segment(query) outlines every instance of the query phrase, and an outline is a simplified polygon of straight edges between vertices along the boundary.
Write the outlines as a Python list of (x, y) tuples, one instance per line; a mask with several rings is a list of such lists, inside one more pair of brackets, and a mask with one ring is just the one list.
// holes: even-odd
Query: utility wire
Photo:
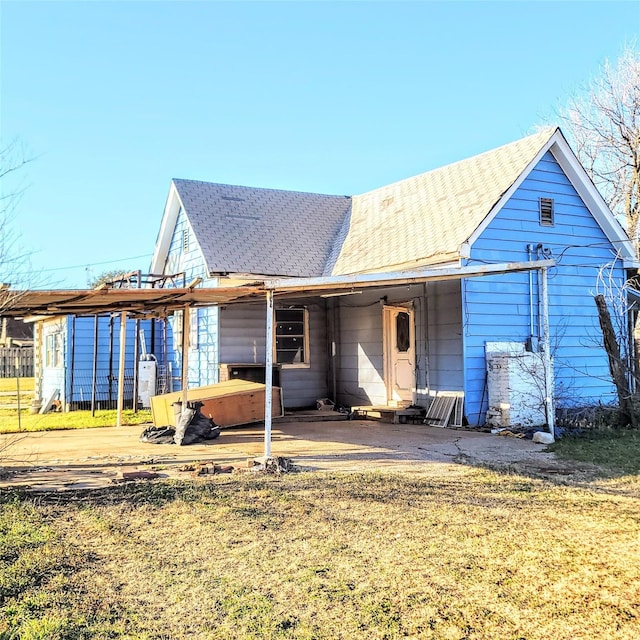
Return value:
[(92, 267), (121, 262), (129, 260), (138, 259), (148, 257), (146, 258), (150, 257), (154, 254), (144, 254), (140, 255), (122, 258), (106, 261), (94, 263), (85, 263), (77, 265), (62, 267), (58, 267), (43, 269), (39, 271), (46, 272), (59, 271)]

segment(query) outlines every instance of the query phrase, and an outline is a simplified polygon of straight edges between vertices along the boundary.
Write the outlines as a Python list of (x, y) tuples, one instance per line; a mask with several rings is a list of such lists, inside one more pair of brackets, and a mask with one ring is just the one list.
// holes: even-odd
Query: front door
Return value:
[(415, 366), (415, 330), (413, 309), (408, 307), (383, 306), (383, 314), (385, 382), (387, 397), (387, 405), (392, 406), (407, 406), (413, 403), (415, 398), (416, 379)]

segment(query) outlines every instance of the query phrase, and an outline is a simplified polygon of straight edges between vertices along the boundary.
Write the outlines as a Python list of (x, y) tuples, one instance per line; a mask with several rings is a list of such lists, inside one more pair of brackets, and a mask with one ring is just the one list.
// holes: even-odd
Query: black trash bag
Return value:
[(179, 445), (187, 445), (206, 440), (216, 439), (220, 434), (221, 429), (215, 423), (212, 419), (201, 413), (200, 409), (204, 403), (197, 402), (187, 403), (187, 409), (181, 412), (174, 438), (174, 442)]
[(159, 426), (160, 427), (153, 426), (145, 429), (140, 436), (139, 441), (157, 444), (173, 444), (174, 442), (175, 428), (171, 427)]

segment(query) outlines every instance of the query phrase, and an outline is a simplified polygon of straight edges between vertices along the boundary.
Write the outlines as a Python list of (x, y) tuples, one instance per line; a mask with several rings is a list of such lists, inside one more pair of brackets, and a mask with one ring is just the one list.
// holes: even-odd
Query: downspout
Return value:
[[(528, 274), (529, 280), (529, 296), (530, 318), (530, 336), (533, 340), (534, 334), (534, 310), (533, 287), (533, 271), (529, 270)], [(531, 244), (527, 244), (527, 249), (528, 261), (532, 262), (533, 247)]]
[(543, 332), (542, 339), (542, 346), (545, 380), (545, 408), (547, 424), (552, 437), (555, 439), (554, 428), (554, 416), (553, 387), (553, 377), (550, 346), (549, 311), (548, 292), (547, 267), (540, 268), (541, 290), (541, 303)]
[(271, 457), (272, 406), (273, 375), (274, 319), (274, 312), (273, 291), (267, 289), (266, 294), (266, 335), (265, 358), (265, 411), (264, 454), (265, 458)]

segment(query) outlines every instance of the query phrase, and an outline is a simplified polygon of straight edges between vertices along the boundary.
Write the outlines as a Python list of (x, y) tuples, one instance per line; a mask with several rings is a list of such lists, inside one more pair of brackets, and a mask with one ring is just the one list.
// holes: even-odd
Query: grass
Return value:
[[(0, 434), (4, 433), (29, 432), (115, 426), (117, 422), (117, 410), (97, 410), (93, 417), (91, 411), (49, 412), (45, 414), (30, 414), (31, 399), (34, 389), (34, 378), (22, 378), (18, 380), (14, 378), (0, 378), (0, 393), (16, 392), (15, 396), (4, 395), (0, 396)], [(131, 410), (123, 410), (122, 424), (132, 426), (152, 422), (151, 410), (139, 410), (136, 414)], [(17, 387), (18, 383), (20, 388), (23, 408), (20, 412), (20, 417), (18, 421), (18, 412), (16, 408), (6, 409), (1, 408), (3, 404), (15, 405), (17, 401)], [(27, 401), (24, 396), (29, 396)]]
[(35, 495), (7, 492), (0, 498), (0, 619), (19, 639), (187, 639), (378, 639), (413, 638), (494, 640), (635, 639), (640, 619), (640, 521), (637, 496), (565, 486), (463, 466), (455, 476), (375, 474), (331, 475), (304, 473), (273, 477), (234, 475), (206, 481), (123, 485), (91, 493)]
[[(91, 411), (53, 412), (45, 414), (32, 414), (23, 411), (20, 418), (20, 426), (18, 423), (17, 410), (0, 410), (0, 433), (15, 433), (21, 430), (25, 432), (89, 428), (115, 426), (117, 422), (117, 410), (101, 410), (95, 412), (95, 417), (91, 417)], [(122, 425), (136, 425), (148, 423), (152, 420), (151, 410), (140, 410), (136, 413), (131, 410), (123, 410)]]
[(20, 379), (15, 378), (0, 378), (0, 392), (17, 391), (18, 384), (22, 392), (33, 392), (35, 387), (35, 380), (33, 377), (25, 378), (18, 378)]
[(640, 430), (628, 430), (612, 429), (610, 430), (595, 430), (586, 432), (578, 436), (566, 436), (559, 440), (548, 448), (560, 458), (590, 463), (610, 470), (617, 473), (630, 474), (640, 474)]

